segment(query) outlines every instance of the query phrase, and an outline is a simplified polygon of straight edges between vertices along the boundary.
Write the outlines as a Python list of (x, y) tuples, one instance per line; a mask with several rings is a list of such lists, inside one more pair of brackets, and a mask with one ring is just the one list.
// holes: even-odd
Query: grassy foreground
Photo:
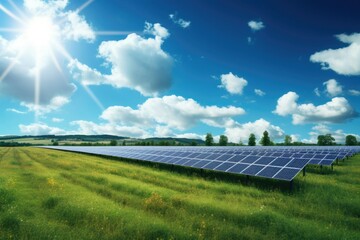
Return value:
[[(197, 173), (190, 174), (174, 172), (159, 168), (126, 162), (114, 161), (94, 156), (34, 148), (0, 148), (0, 239), (360, 239), (360, 155), (356, 156), (322, 175), (317, 167), (309, 170), (305, 178), (300, 174), (295, 180), (295, 189), (292, 194), (284, 189), (265, 187), (256, 179), (249, 184), (210, 177), (202, 177)], [(269, 185), (280, 186), (275, 181)]]

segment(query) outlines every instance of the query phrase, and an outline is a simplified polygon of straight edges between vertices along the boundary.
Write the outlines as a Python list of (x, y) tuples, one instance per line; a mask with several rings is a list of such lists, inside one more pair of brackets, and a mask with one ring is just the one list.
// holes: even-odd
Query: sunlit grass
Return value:
[(249, 184), (240, 183), (243, 179), (230, 178), (210, 173), (201, 174), (192, 170), (176, 171), (145, 164), (117, 161), (81, 154), (34, 148), (0, 148), (0, 239), (358, 239), (360, 235), (360, 156), (356, 156), (335, 167), (333, 171), (311, 167), (305, 177), (299, 176), (295, 179), (295, 187), (292, 194), (278, 182), (265, 181), (258, 179), (251, 179)]

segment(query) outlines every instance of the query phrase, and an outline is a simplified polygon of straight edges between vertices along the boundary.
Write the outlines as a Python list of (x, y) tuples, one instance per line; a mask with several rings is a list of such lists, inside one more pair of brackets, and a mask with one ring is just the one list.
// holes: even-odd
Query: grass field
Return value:
[(327, 170), (321, 173), (319, 168), (310, 168), (305, 178), (300, 174), (295, 180), (295, 190), (291, 193), (277, 181), (252, 179), (248, 184), (237, 182), (244, 180), (241, 177), (229, 180), (215, 175), (188, 171), (171, 171), (146, 164), (136, 164), (106, 159), (100, 157), (36, 148), (0, 148), (0, 239), (360, 239), (360, 154), (335, 166), (333, 172)]

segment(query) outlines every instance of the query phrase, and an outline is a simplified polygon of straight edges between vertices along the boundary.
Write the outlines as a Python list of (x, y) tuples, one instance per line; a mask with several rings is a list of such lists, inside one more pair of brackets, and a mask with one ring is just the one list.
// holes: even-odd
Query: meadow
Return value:
[(228, 179), (224, 174), (205, 173), (188, 169), (173, 170), (152, 164), (137, 163), (81, 154), (29, 147), (0, 148), (0, 239), (303, 239), (360, 239), (360, 154), (334, 166), (334, 171), (310, 166), (305, 177), (300, 174), (294, 179), (294, 188), (291, 193), (284, 182), (252, 178), (247, 182), (245, 177), (230, 176)]

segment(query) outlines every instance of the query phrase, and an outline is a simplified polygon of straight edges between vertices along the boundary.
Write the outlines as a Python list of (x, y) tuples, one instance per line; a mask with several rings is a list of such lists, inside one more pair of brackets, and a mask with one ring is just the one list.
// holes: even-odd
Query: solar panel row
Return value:
[(337, 159), (346, 157), (354, 154), (360, 152), (360, 148), (355, 148), (344, 147), (340, 148), (310, 147), (289, 148), (281, 147), (183, 147), (72, 147), (61, 147), (57, 146), (48, 148), (71, 151), (126, 158), (130, 159), (154, 162), (203, 169), (255, 176), (290, 181), (308, 164), (330, 165)]

